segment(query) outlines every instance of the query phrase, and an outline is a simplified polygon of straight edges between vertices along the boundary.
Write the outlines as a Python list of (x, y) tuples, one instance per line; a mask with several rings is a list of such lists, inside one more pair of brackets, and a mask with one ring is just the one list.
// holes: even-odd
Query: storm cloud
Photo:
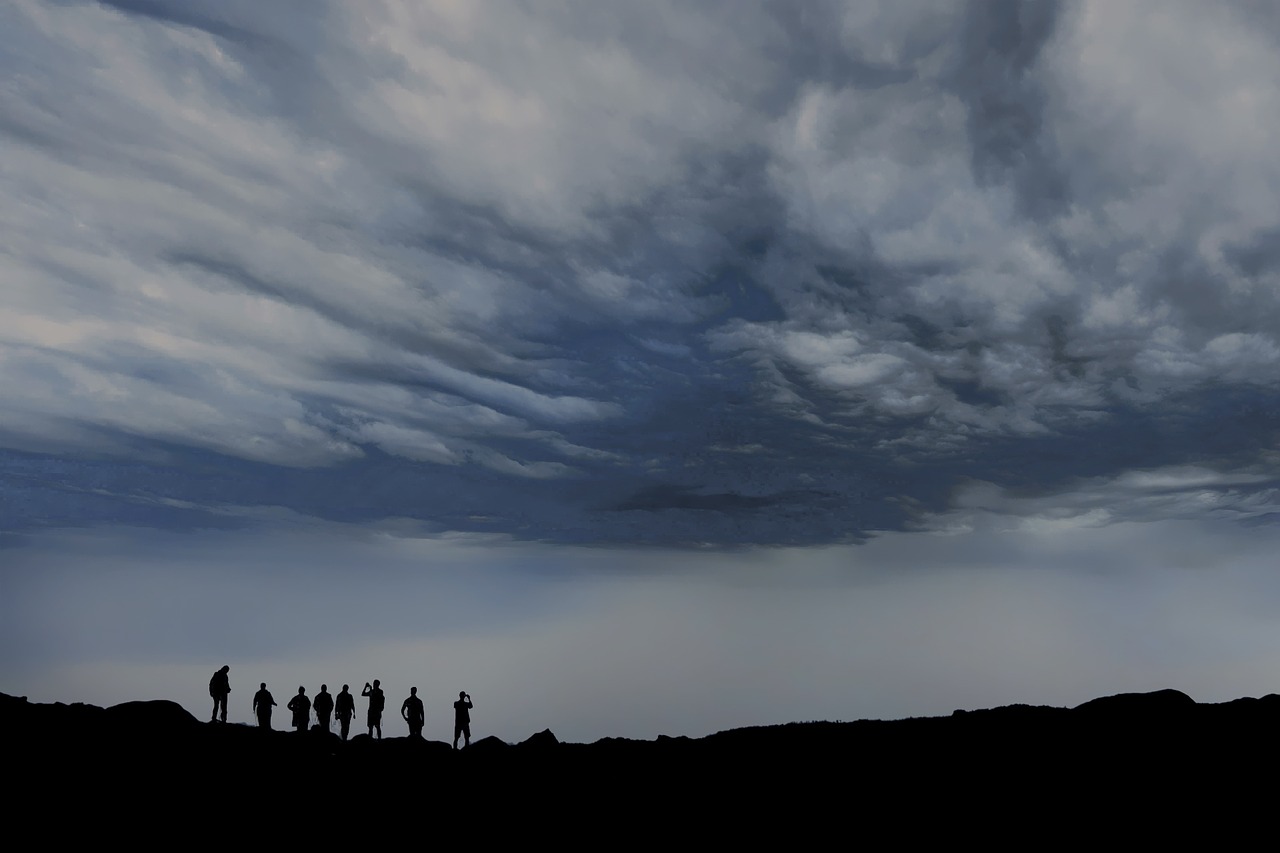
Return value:
[[(462, 530), (554, 542), (719, 546), (856, 542), (970, 504), (973, 486), (1055, 495), (1156, 470), (1199, 471), (1242, 501), (1267, 505), (1273, 487), (1280, 169), (1271, 151), (1280, 120), (1280, 21), (1251, 4), (924, 3), (470, 4), (173, 2), (18, 2), (0, 11), (0, 123), (4, 313), (0, 314), (0, 499), (8, 532), (116, 521), (170, 529), (255, 524), (264, 507), (340, 523), (410, 519), (431, 531)], [(1142, 518), (1196, 516), (1191, 504), (1144, 502)]]

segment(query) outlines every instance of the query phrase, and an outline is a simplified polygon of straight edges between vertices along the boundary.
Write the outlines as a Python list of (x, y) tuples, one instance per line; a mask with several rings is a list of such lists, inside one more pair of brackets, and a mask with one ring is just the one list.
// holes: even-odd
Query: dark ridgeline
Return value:
[[(789, 844), (816, 828), (878, 845), (909, 846), (921, 840), (981, 840), (1032, 847), (1082, 831), (1105, 843), (1183, 835), (1199, 820), (1270, 821), (1274, 747), (1280, 723), (1280, 695), (1202, 705), (1175, 690), (1101, 698), (1071, 709), (1021, 705), (894, 721), (811, 722), (731, 730), (700, 738), (660, 737), (652, 741), (606, 738), (591, 744), (560, 743), (549, 730), (512, 745), (488, 736), (461, 750), (419, 737), (342, 739), (320, 728), (301, 734), (242, 725), (204, 725), (172, 701), (131, 702), (105, 709), (81, 704), (36, 704), (0, 693), (0, 729), (7, 734), (6, 778), (21, 781), (9, 802), (15, 816), (55, 796), (63, 807), (105, 803), (125, 816), (162, 807), (247, 815), (273, 814), (232, 795), (251, 780), (255, 793), (291, 802), (273, 820), (332, 819), (332, 803), (360, 807), (349, 818), (361, 823), (370, 807), (382, 818), (416, 823), (429, 814), (459, 816), (470, 839), (574, 828), (615, 838), (629, 826), (710, 833), (712, 839), (756, 840), (778, 831)], [(68, 779), (119, 778), (129, 784), (68, 787)], [(513, 809), (536, 823), (485, 820)], [(348, 793), (351, 799), (317, 796), (329, 790)]]

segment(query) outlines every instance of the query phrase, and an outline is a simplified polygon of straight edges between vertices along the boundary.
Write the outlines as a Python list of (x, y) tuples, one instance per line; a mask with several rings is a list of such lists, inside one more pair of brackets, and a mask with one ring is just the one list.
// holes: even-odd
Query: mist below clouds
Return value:
[(201, 719), (208, 713), (207, 679), (224, 662), (232, 667), (231, 720), (249, 722), (252, 692), (265, 680), (282, 706), (301, 683), (312, 696), (323, 681), (333, 691), (380, 677), (388, 697), (387, 736), (407, 734), (395, 711), (414, 685), (428, 706), (427, 738), (449, 740), (452, 700), (460, 689), (475, 695), (474, 732), (516, 741), (548, 726), (563, 740), (588, 741), (607, 736), (702, 735), (732, 727), (813, 719), (901, 718), (1013, 703), (1074, 705), (1098, 695), (1173, 687), (1206, 702), (1271, 692), (1280, 632), (1272, 619), (1280, 594), (1272, 569), (1273, 533), (1219, 523), (1121, 523), (1099, 528), (1016, 528), (968, 514), (969, 533), (888, 533), (862, 546), (704, 553), (589, 549), (471, 538), (415, 539), (357, 529), (168, 535), (127, 530), (62, 531), (0, 552), (0, 690), (42, 701), (85, 701), (103, 705), (143, 698), (174, 698)]

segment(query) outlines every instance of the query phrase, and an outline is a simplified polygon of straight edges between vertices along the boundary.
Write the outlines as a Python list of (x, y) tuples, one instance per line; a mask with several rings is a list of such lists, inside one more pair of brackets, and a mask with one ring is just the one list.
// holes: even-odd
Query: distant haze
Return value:
[[(408, 733), (396, 710), (414, 685), (428, 707), (426, 737), (450, 739), (452, 702), (460, 689), (473, 693), (475, 732), (516, 741), (548, 726), (563, 739), (588, 741), (607, 736), (703, 735), (724, 728), (808, 719), (898, 718), (1018, 702), (1069, 706), (1109, 693), (1176, 687), (1205, 702), (1269, 693), (1280, 639), (1272, 614), (1280, 599), (1269, 534), (1236, 535), (1220, 526), (1162, 522), (1082, 531), (989, 530), (956, 536), (886, 534), (866, 545), (711, 554), (618, 551), (341, 534), (65, 534), (29, 545), (6, 575), (1, 663), (6, 689), (42, 701), (116, 702), (141, 698), (172, 698), (207, 719), (207, 678), (224, 663), (232, 666), (231, 720), (247, 722), (257, 683), (267, 681), (281, 707), (301, 683), (313, 697), (323, 681), (332, 692), (380, 677), (388, 695), (387, 736)], [(275, 726), (285, 728), (288, 714), (278, 709)]]

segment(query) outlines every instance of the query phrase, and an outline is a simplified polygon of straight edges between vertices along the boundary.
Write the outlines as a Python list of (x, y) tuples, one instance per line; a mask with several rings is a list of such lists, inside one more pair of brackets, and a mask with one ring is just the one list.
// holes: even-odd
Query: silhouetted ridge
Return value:
[[(140, 798), (159, 803), (194, 797), (220, 797), (252, 781), (270, 780), (287, 796), (346, 789), (376, 791), (380, 803), (414, 815), (424, 802), (440, 808), (536, 804), (555, 813), (567, 806), (618, 809), (633, 805), (753, 802), (768, 813), (841, 814), (855, 802), (860, 812), (910, 825), (919, 809), (965, 821), (994, 808), (1023, 820), (1064, 820), (1054, 809), (1071, 807), (1073, 821), (1100, 803), (1195, 798), (1197, 809), (1232, 798), (1243, 802), (1265, 790), (1253, 781), (1270, 756), (1280, 718), (1280, 695), (1201, 705), (1179, 691), (1104, 696), (1071, 709), (1020, 705), (955, 712), (945, 717), (794, 723), (729, 730), (698, 738), (661, 736), (651, 741), (607, 737), (590, 744), (562, 742), (547, 728), (514, 745), (490, 734), (457, 751), (449, 743), (414, 737), (373, 738), (362, 732), (347, 741), (317, 725), (304, 732), (272, 731), (255, 726), (201, 722), (175, 703), (161, 700), (125, 703), (105, 709), (83, 704), (38, 704), (0, 693), (0, 727), (13, 738), (8, 776), (28, 781), (27, 792), (62, 790), (75, 773), (129, 779), (129, 785), (95, 787), (93, 796), (129, 809)], [(324, 796), (315, 796), (302, 806), (324, 813)]]
[(1076, 706), (1075, 711), (1079, 713), (1096, 714), (1114, 717), (1127, 717), (1172, 714), (1191, 712), (1198, 704), (1188, 695), (1176, 690), (1166, 689), (1147, 693), (1127, 693), (1097, 698)]
[(535, 733), (519, 744), (520, 747), (530, 749), (547, 749), (555, 747), (559, 745), (559, 741), (550, 729), (545, 729), (540, 732)]

